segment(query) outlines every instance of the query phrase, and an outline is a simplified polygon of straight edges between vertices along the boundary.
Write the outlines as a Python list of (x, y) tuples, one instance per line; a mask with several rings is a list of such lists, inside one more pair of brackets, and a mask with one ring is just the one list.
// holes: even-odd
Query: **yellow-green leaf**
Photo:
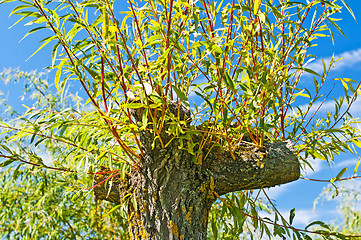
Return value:
[(358, 168), (361, 160), (361, 158), (360, 158), (357, 163), (354, 169), (354, 173), (356, 176)]
[(353, 140), (353, 142), (356, 146), (361, 148), (361, 141), (357, 140)]
[(334, 181), (337, 181), (341, 179), (342, 175), (346, 172), (347, 168), (348, 167), (346, 167), (342, 169), (337, 175), (335, 179), (337, 179)]
[(261, 4), (261, 0), (254, 0), (254, 14), (255, 16), (258, 12)]
[(117, 32), (118, 30), (119, 29), (115, 26), (110, 26), (108, 30), (113, 33)]

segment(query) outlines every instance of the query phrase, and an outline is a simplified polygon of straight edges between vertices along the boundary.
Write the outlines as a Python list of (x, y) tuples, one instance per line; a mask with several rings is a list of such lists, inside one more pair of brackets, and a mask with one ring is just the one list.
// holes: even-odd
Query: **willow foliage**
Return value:
[[(2, 117), (0, 146), (1, 184), (0, 231), (4, 237), (35, 239), (45, 237), (58, 239), (127, 238), (127, 211), (129, 204), (136, 207), (131, 194), (124, 199), (128, 203), (115, 206), (105, 203), (94, 202), (91, 193), (93, 177), (101, 165), (109, 167), (112, 173), (123, 176), (137, 167), (143, 153), (138, 133), (150, 129), (165, 148), (174, 141), (194, 156), (194, 162), (202, 165), (202, 158), (208, 154), (202, 150), (207, 137), (198, 142), (193, 141), (193, 134), (202, 134), (219, 139), (216, 144), (232, 152), (246, 135), (257, 147), (263, 147), (266, 141), (271, 142), (291, 140), (304, 167), (312, 157), (332, 163), (341, 152), (356, 152), (355, 146), (361, 146), (358, 120), (347, 112), (360, 93), (360, 82), (348, 79), (338, 79), (338, 84), (344, 88), (344, 95), (335, 100), (335, 110), (325, 116), (316, 114), (329, 95), (322, 90), (329, 80), (327, 76), (335, 62), (323, 63), (324, 68), (322, 74), (308, 68), (306, 62), (313, 57), (307, 53), (319, 37), (333, 37), (333, 30), (341, 32), (333, 15), (341, 11), (341, 4), (353, 15), (344, 1), (241, 0), (237, 1), (161, 1), (157, 0), (135, 1), (90, 0), (86, 1), (55, 0), (2, 0), (18, 4), (11, 13), (21, 17), (18, 21), (33, 26), (28, 35), (44, 30), (48, 35), (34, 54), (47, 45), (52, 45), (52, 63), (50, 67), (55, 74), (50, 83), (39, 74), (16, 71), (3, 74), (2, 80), (26, 81), (26, 91), (31, 93), (33, 105), (28, 106), (24, 114), (15, 112), (7, 105), (10, 114)], [(220, 197), (213, 206), (208, 223), (209, 237), (215, 239), (261, 238), (262, 236), (301, 239), (311, 239), (309, 233), (316, 232), (326, 239), (336, 238), (347, 239), (345, 235), (332, 231), (322, 222), (311, 223), (313, 231), (292, 228), (294, 210), (288, 220), (278, 213), (271, 201), (261, 201), (258, 196), (264, 190), (254, 193), (248, 190)], [(187, 107), (192, 111), (192, 125), (178, 115), (171, 112), (168, 106), (172, 101)], [(168, 135), (173, 136), (169, 142), (163, 142), (159, 133), (166, 123)], [(142, 121), (135, 121), (130, 112), (135, 109), (144, 109)], [(262, 218), (260, 212), (272, 212), (274, 219)], [(309, 78), (313, 79), (313, 87), (305, 87)], [(152, 114), (154, 109), (161, 109), (161, 114), (156, 116)], [(80, 86), (83, 90), (79, 96), (74, 89)], [(127, 10), (118, 11), (122, 4), (127, 4)], [(331, 181), (341, 180), (342, 172)]]

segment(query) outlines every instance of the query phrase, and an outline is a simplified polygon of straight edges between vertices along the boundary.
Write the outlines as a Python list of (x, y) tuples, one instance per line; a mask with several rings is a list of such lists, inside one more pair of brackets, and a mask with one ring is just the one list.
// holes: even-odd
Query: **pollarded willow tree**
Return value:
[[(337, 2), (316, 0), (306, 2), (246, 0), (225, 2), (156, 0), (119, 2), (108, 0), (72, 1), (21, 0), (12, 13), (20, 16), (34, 27), (28, 34), (44, 29), (49, 34), (38, 49), (52, 43), (52, 68), (56, 71), (54, 82), (57, 92), (52, 94), (50, 86), (36, 75), (17, 72), (13, 76), (27, 79), (38, 97), (34, 106), (28, 107), (26, 113), (15, 119), (3, 121), (1, 149), (3, 176), (2, 216), (8, 216), (1, 222), (2, 230), (9, 236), (29, 237), (56, 236), (60, 238), (89, 238), (174, 239), (239, 238), (243, 236), (259, 238), (264, 234), (273, 237), (309, 238), (308, 233), (318, 233), (327, 238), (347, 236), (324, 229), (302, 230), (292, 227), (292, 216), (288, 222), (273, 206), (259, 200), (261, 189), (298, 180), (301, 168), (311, 158), (320, 158), (331, 163), (340, 151), (353, 151), (353, 144), (360, 145), (356, 119), (348, 114), (348, 109), (356, 99), (360, 86), (348, 79), (340, 79), (345, 88), (345, 95), (335, 102), (335, 112), (319, 119), (311, 109), (321, 99), (325, 100), (322, 90), (334, 61), (320, 75), (304, 65), (310, 57), (307, 52), (317, 38), (332, 35), (331, 27), (341, 31), (331, 16), (342, 9)], [(303, 72), (314, 75), (314, 89), (307, 89), (302, 86)], [(81, 85), (85, 97), (84, 102), (72, 91), (74, 85)], [(261, 217), (260, 211), (273, 209), (275, 221)], [(300, 98), (307, 100), (307, 108), (299, 108)], [(10, 218), (22, 219), (20, 225), (14, 225)], [(27, 199), (26, 207), (21, 205), (20, 197)], [(326, 227), (322, 222), (316, 222), (321, 227)], [(251, 189), (260, 189), (256, 195)], [(346, 104), (347, 108), (342, 111), (340, 107)], [(114, 203), (115, 208), (103, 201)], [(95, 203), (90, 195), (94, 193)]]

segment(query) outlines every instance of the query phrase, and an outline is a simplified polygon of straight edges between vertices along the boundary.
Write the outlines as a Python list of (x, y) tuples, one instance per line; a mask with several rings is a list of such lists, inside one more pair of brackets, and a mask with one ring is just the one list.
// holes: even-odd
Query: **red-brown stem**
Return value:
[[(128, 147), (126, 145), (120, 138), (117, 132), (116, 133), (116, 129), (111, 126), (112, 124), (111, 122), (104, 118), (104, 120), (111, 131), (116, 138), (117, 141), (123, 149), (127, 156), (131, 159), (133, 163), (137, 163), (136, 162), (133, 158), (133, 156), (140, 158), (140, 156)], [(34, 2), (37, 6), (40, 12), (44, 17), (47, 21), (47, 22), (50, 26), (64, 48), (73, 66), (75, 66), (72, 57), (73, 54), (76, 59), (78, 58), (72, 53), (72, 56), (70, 53), (67, 48), (65, 44), (57, 34), (57, 32), (48, 17), (43, 10), (41, 6), (37, 1), (38, 0), (34, 0)], [(81, 77), (79, 75), (79, 79), (81, 83), (89, 98), (102, 116), (104, 116), (104, 112), (100, 111), (99, 106), (95, 100), (91, 95), (89, 91)], [(69, 4), (70, 4), (77, 15), (79, 17), (80, 17), (75, 7), (70, 0), (68, 0)], [(96, 43), (88, 29), (86, 29), (86, 30), (93, 41), (95, 43)], [(95, 44), (95, 45), (98, 49), (99, 52), (102, 53), (102, 50)], [(108, 63), (112, 69), (113, 68), (112, 63), (111, 65), (109, 61)], [(116, 73), (114, 69), (112, 70)], [(106, 61), (108, 61), (106, 57)]]
[[(70, 50), (66, 45), (61, 39), (58, 35), (56, 30), (55, 29), (55, 28), (44, 11), (40, 5), (37, 0), (34, 0), (34, 2), (37, 6), (40, 12), (44, 17), (49, 25), (52, 29), (56, 36), (58, 36), (58, 39), (61, 44), (66, 52), (67, 55), (72, 65), (75, 66), (72, 57), (73, 55), (78, 61), (78, 59), (74, 53), (70, 54)], [(78, 72), (77, 70), (76, 72), (79, 78), (79, 80), (86, 93), (91, 100), (95, 107), (99, 109), (99, 107), (97, 103), (93, 97), (91, 96), (90, 92), (86, 86), (84, 82)]]
[(260, 32), (261, 45), (262, 49), (263, 63), (263, 67), (265, 70), (266, 66), (265, 59), (265, 54), (264, 56), (265, 49), (263, 39), (262, 25), (259, 17), (257, 17), (257, 18), (260, 28), (259, 32)]
[[(297, 143), (300, 138), (302, 134), (305, 130), (315, 115), (319, 110), (330, 94), (332, 90), (331, 90), (321, 103), (311, 117), (304, 128), (303, 129), (303, 130), (300, 135), (296, 140), (295, 143)], [(310, 107), (309, 105), (309, 108), (305, 114), (304, 114), (302, 119), (301, 121), (302, 123), (304, 119), (305, 119), (311, 108), (312, 105), (313, 107), (313, 102)], [(318, 95), (320, 91), (318, 91), (315, 96), (314, 98), (316, 98)], [(323, 83), (322, 84), (320, 88), (322, 87)]]
[(64, 140), (48, 136), (38, 133), (29, 131), (29, 130), (17, 128), (9, 126), (0, 125), (0, 128), (4, 128), (9, 129), (16, 131), (24, 132), (38, 136), (49, 139), (57, 141), (70, 145), (70, 146), (78, 148), (85, 151), (88, 151), (88, 149), (82, 147), (70, 142), (68, 142)]
[[(209, 11), (205, 2), (205, 0), (202, 0), (203, 5), (208, 19), (209, 29), (210, 27), (211, 39), (215, 38), (214, 37), (214, 29), (213, 24), (211, 20), (211, 18), (209, 14)], [(222, 93), (220, 87), (219, 88), (217, 91), (216, 98), (215, 96), (215, 101), (217, 101), (218, 96), (222, 97)], [(215, 60), (215, 65), (218, 66), (219, 65), (217, 60), (217, 56), (215, 52), (213, 55)], [(217, 66), (216, 70), (218, 76), (220, 80), (220, 82), (222, 77), (219, 72), (219, 68)], [(206, 32), (201, 22), (200, 21), (203, 30), (206, 35)]]
[[(126, 84), (124, 78), (124, 73), (123, 68), (121, 62), (122, 59), (121, 58), (119, 47), (120, 46), (116, 45), (117, 54), (118, 62), (119, 67), (122, 81), (121, 84), (124, 94), (124, 95), (127, 100), (127, 96), (126, 92), (127, 90), (126, 88)], [(112, 16), (112, 19), (113, 25), (117, 26), (119, 33), (120, 31), (119, 26), (117, 24), (116, 19), (115, 17), (112, 9), (110, 9), (110, 12)], [(118, 37), (117, 33), (115, 33), (115, 37), (116, 41), (118, 41)], [(108, 0), (106, 0), (108, 5), (110, 5), (109, 4)]]
[[(313, 179), (304, 177), (300, 177), (300, 179), (312, 181), (321, 182), (331, 182), (331, 180), (327, 180)], [(354, 176), (346, 178), (341, 178), (334, 181), (334, 182), (339, 181), (344, 181), (348, 180), (361, 178), (361, 176)]]
[(35, 111), (44, 111), (50, 113), (55, 113), (61, 115), (69, 116), (74, 119), (80, 119), (76, 117), (72, 114), (70, 115), (67, 113), (63, 113), (56, 111), (47, 110), (32, 108), (28, 108), (28, 110)]
[[(145, 87), (139, 72), (136, 65), (135, 64), (134, 58), (133, 57), (130, 53), (128, 48), (127, 48), (125, 40), (123, 35), (120, 31), (120, 35), (123, 42), (125, 46), (125, 50), (130, 60), (131, 60), (132, 66), (136, 73), (138, 77), (141, 81), (142, 86), (145, 91)], [(153, 121), (154, 121), (154, 118), (152, 113), (150, 110), (150, 116)], [(146, 100), (146, 104), (149, 105), (149, 102), (147, 98), (144, 100)], [(116, 131), (114, 132), (118, 135), (116, 132)], [(129, 116), (128, 116), (129, 118), (131, 117)]]
[[(109, 66), (115, 74), (119, 82), (120, 80), (118, 74), (116, 74), (117, 72), (113, 65), (105, 55), (105, 54), (102, 48), (98, 46), (97, 42), (94, 38), (94, 37), (88, 29), (89, 28), (84, 28), (85, 30), (88, 34), (101, 56), (103, 55), (105, 59)], [(72, 2), (70, 1), (72, 0), (68, 0), (68, 2), (71, 6), (73, 10), (76, 14), (79, 19), (80, 17), (80, 15), (76, 9), (76, 8)]]
[[(286, 61), (289, 49), (290, 49), (293, 42), (301, 29), (302, 26), (311, 8), (312, 7), (309, 7), (306, 12), (304, 17), (303, 17), (301, 22), (298, 26), (298, 30), (297, 28), (296, 32), (292, 38), (286, 52), (284, 51), (283, 62)], [(284, 34), (284, 27), (283, 28), (283, 36)], [(311, 4), (314, 4), (312, 3), (316, 0), (313, 0)], [(283, 16), (283, 11), (282, 14)], [(283, 25), (284, 26), (284, 22)], [(284, 48), (282, 49), (284, 50)], [(284, 40), (284, 37), (283, 38)]]
[(214, 36), (214, 33), (213, 24), (211, 20), (207, 6), (205, 2), (205, 0), (202, 0), (203, 5), (205, 9), (206, 14), (208, 19), (208, 23), (210, 28), (211, 34), (211, 38), (215, 37)]
[(116, 176), (122, 174), (119, 171), (121, 170), (114, 170), (116, 171), (104, 172), (97, 172), (94, 174), (105, 174), (113, 172), (119, 172), (117, 173), (112, 175), (100, 182), (95, 185), (85, 189), (85, 190), (89, 190), (94, 188), (100, 185), (109, 179)]
[[(167, 24), (167, 33), (165, 50), (167, 50), (169, 47), (169, 43), (171, 32), (172, 13), (173, 9), (173, 0), (170, 0), (170, 4), (168, 17)], [(167, 59), (167, 79), (166, 83), (165, 96), (167, 96), (168, 92), (171, 87), (170, 81), (171, 82), (170, 76), (171, 58), (171, 50), (168, 54)], [(173, 99), (173, 96), (170, 97)], [(172, 95), (172, 90), (171, 93)], [(162, 114), (163, 116), (163, 111)], [(165, 7), (166, 9), (166, 6)]]
[[(354, 102), (356, 99), (357, 95), (357, 91), (354, 91), (353, 97), (352, 98), (348, 105), (347, 109), (344, 112), (339, 118), (339, 119), (335, 121), (335, 122), (331, 127), (330, 129), (332, 129), (344, 116), (349, 110), (351, 106)], [(359, 83), (355, 89), (359, 89), (361, 85), (361, 82), (359, 82)]]
[(17, 160), (23, 163), (31, 165), (38, 167), (40, 167), (53, 170), (69, 172), (77, 173), (77, 171), (67, 169), (52, 167), (41, 164), (33, 163), (25, 160), (18, 157), (17, 158), (15, 157), (8, 156), (4, 155), (0, 155), (0, 157), (5, 158), (11, 159), (15, 161)]
[[(329, 129), (333, 129), (336, 124), (342, 119), (349, 110), (351, 106), (354, 102), (356, 100), (357, 92), (358, 91), (355, 91), (353, 96), (349, 103), (347, 108), (344, 112), (335, 122)], [(299, 151), (300, 152), (301, 152), (307, 148), (309, 146), (306, 146)], [(356, 90), (357, 89), (361, 86), (361, 81), (357, 86)], [(322, 138), (323, 137), (321, 136), (316, 139), (318, 140)], [(325, 101), (324, 99), (323, 103)], [(319, 107), (320, 109), (320, 106)]]
[(104, 73), (104, 60), (102, 55), (101, 58), (101, 76), (102, 92), (103, 102), (106, 114), (107, 112), (108, 114), (108, 110), (105, 94), (105, 88)]
[(203, 72), (203, 71), (198, 65), (198, 64), (193, 61), (189, 55), (187, 55), (188, 59), (194, 64), (191, 66), (196, 66), (198, 69), (203, 75), (207, 80), (209, 83), (210, 81), (210, 80), (207, 75), (207, 74)]
[[(255, 80), (257, 84), (258, 82), (258, 73), (255, 71), (256, 63), (257, 62), (254, 56), (254, 42), (252, 37), (249, 38), (251, 45), (251, 49), (250, 47), (251, 53), (251, 55), (253, 63), (253, 71), (255, 74)], [(250, 19), (250, 23), (252, 23), (251, 36), (254, 29), (254, 24), (255, 24), (254, 20), (252, 16), (251, 7), (251, 1), (247, 2), (249, 3), (249, 7), (250, 11), (249, 10)]]
[[(310, 39), (309, 38), (315, 30), (318, 25), (322, 22), (321, 20), (321, 16), (326, 12), (327, 8), (327, 6), (326, 5), (324, 12), (323, 12), (318, 20), (311, 30), (310, 35), (309, 33), (306, 39)], [(292, 40), (293, 42), (293, 40), (296, 36), (300, 30), (301, 27), (303, 23), (309, 12), (310, 9), (310, 7), (303, 18), (301, 25), (300, 25), (296, 35), (295, 34)], [(289, 104), (293, 96), (295, 91), (298, 84), (298, 82), (296, 82), (293, 89), (289, 99), (288, 102), (288, 104)], [(295, 58), (294, 60), (293, 58), (292, 63), (289, 64), (288, 71), (289, 71), (292, 65), (293, 62), (294, 64)], [(297, 53), (297, 54), (302, 50), (305, 43), (303, 43), (303, 45), (299, 50)], [(287, 105), (285, 112), (285, 114), (287, 113), (288, 109), (289, 106)]]
[[(132, 64), (132, 69), (135, 70), (136, 73), (138, 78), (141, 82), (143, 82), (142, 77), (141, 77), (137, 67), (135, 64), (134, 58), (133, 57), (130, 53), (123, 35), (120, 31), (119, 33), (120, 35), (123, 43), (125, 47), (126, 48), (124, 48)], [(145, 89), (144, 85), (142, 85), (143, 87), (143, 89)]]
[[(133, 157), (129, 152), (128, 154), (129, 149), (133, 154), (139, 158), (141, 158), (135, 152), (130, 149), (122, 142), (117, 133), (111, 126), (110, 122), (108, 120), (104, 119), (105, 121), (116, 138), (118, 142), (123, 149), (124, 151), (133, 162), (133, 163), (137, 163), (136, 162), (133, 158)], [(84, 82), (83, 82), (80, 77), (79, 79), (82, 85), (89, 97), (93, 103), (98, 109), (98, 111), (103, 117), (104, 115), (99, 109), (99, 107), (95, 100), (91, 96), (89, 91), (86, 86)], [(37, 1), (38, 0), (34, 0), (35, 4), (38, 6), (39, 10), (44, 17), (47, 21), (56, 35), (57, 35), (57, 32), (40, 5)], [(73, 66), (74, 64), (74, 63), (68, 50), (66, 46), (62, 41), (60, 37), (58, 37), (58, 38), (60, 42), (63, 46), (72, 64)], [(73, 54), (75, 58), (77, 57)], [(43, 136), (46, 137), (48, 136)]]
[[(136, 23), (136, 27), (140, 41), (144, 44), (143, 41), (141, 32), (137, 18), (133, 7), (132, 0), (128, 0), (129, 3), (131, 8), (135, 23)], [(142, 52), (147, 69), (149, 69), (148, 59), (147, 57), (144, 49), (142, 49)], [(153, 82), (150, 74), (148, 70), (148, 72), (149, 82), (153, 89)], [(142, 86), (144, 91), (145, 91), (145, 88), (143, 82), (141, 81)]]
[[(0, 155), (0, 157), (14, 160), (15, 161), (17, 160), (26, 164), (32, 165), (38, 167), (40, 167), (53, 170), (60, 171), (68, 172), (77, 173), (77, 171), (68, 169), (52, 167), (40, 164), (30, 162), (20, 158), (17, 158), (9, 156), (4, 155)], [(121, 170), (113, 170), (115, 171), (105, 172), (99, 172), (95, 173), (89, 172), (86, 174), (92, 174), (90, 175), (99, 174), (104, 174), (106, 173), (117, 172)], [(115, 175), (111, 176), (112, 177)]]
[[(240, 65), (240, 61), (242, 60), (242, 55), (240, 55), (237, 62), (236, 67), (234, 69), (232, 76), (233, 79), (234, 77), (239, 65)], [(245, 49), (245, 47), (246, 47), (250, 37), (249, 35), (246, 41), (243, 45), (241, 50)], [(236, 34), (236, 27), (234, 30), (234, 37)], [(236, 24), (238, 24), (238, 21), (236, 21)], [(238, 14), (240, 14), (239, 12)]]
[(264, 194), (268, 200), (270, 204), (271, 204), (273, 208), (276, 212), (279, 216), (280, 214), (280, 216), (283, 221), (284, 222), (290, 227), (291, 227), (291, 223), (290, 225), (283, 216), (278, 210), (275, 206), (272, 201), (267, 194), (263, 188), (262, 189), (262, 190)]
[[(229, 40), (230, 36), (232, 32), (233, 19), (234, 9), (234, 0), (232, 1), (231, 12), (230, 16), (229, 25), (227, 31), (227, 36), (226, 41), (225, 43), (227, 44)], [(221, 77), (223, 75), (225, 70), (226, 64), (226, 60), (232, 50), (231, 48), (228, 52), (228, 47), (226, 47), (225, 52), (223, 59), (223, 64), (221, 73)], [(226, 94), (227, 95), (228, 95), (230, 88), (228, 87)]]
[[(285, 116), (284, 111), (283, 104), (281, 104), (280, 111), (281, 111), (280, 122), (280, 126), (282, 134), (282, 139), (285, 139), (285, 133), (284, 122)], [(285, 55), (285, 40), (284, 38), (285, 26), (283, 21), (282, 26), (282, 52), (283, 58)], [(280, 99), (283, 99), (283, 88), (281, 85), (279, 90), (280, 92)], [(283, 7), (281, 13), (283, 19), (284, 16), (284, 11)], [(285, 59), (284, 57), (281, 63), (283, 66), (284, 64)]]
[[(186, 16), (186, 20), (182, 19), (181, 25), (180, 23), (178, 38), (174, 41), (174, 44), (171, 48), (170, 53), (169, 51), (168, 57), (171, 57), (173, 51), (176, 44), (182, 35), (182, 33), (185, 27), (185, 26), (184, 22), (188, 20), (189, 15), (186, 13), (188, 13), (188, 9), (189, 8), (185, 7), (184, 13)], [(171, 90), (171, 99), (173, 99), (173, 94), (172, 87)], [(175, 80), (176, 78), (175, 71), (173, 71), (173, 76)], [(165, 96), (167, 95), (168, 87), (167, 85)], [(170, 61), (172, 63), (172, 67), (174, 67), (172, 62)], [(169, 61), (171, 59), (168, 59), (168, 63)], [(171, 87), (173, 86), (169, 86)], [(188, 1), (189, 3), (189, 0)], [(168, 32), (169, 34), (169, 31)]]

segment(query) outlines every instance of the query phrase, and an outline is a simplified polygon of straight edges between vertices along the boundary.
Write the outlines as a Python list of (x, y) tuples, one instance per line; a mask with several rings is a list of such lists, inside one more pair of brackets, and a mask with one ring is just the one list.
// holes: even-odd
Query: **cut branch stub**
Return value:
[(231, 155), (228, 151), (222, 151), (220, 147), (211, 149), (209, 156), (205, 159), (205, 163), (207, 171), (214, 179), (215, 187), (215, 191), (220, 195), (230, 192), (241, 190), (265, 188), (290, 182), (298, 179), (300, 174), (300, 165), (296, 154), (292, 147), (291, 142), (285, 141), (286, 142), (266, 143), (264, 148), (260, 149), (253, 144), (245, 141), (235, 152), (236, 159), (233, 159)]
[(93, 191), (95, 200), (105, 200), (114, 203), (119, 204), (123, 201), (125, 197), (130, 191), (129, 182), (129, 178), (126, 173), (124, 178), (120, 177), (119, 173), (114, 173), (114, 171), (111, 171), (109, 167), (101, 166), (95, 174), (93, 180), (93, 187), (94, 185)]

